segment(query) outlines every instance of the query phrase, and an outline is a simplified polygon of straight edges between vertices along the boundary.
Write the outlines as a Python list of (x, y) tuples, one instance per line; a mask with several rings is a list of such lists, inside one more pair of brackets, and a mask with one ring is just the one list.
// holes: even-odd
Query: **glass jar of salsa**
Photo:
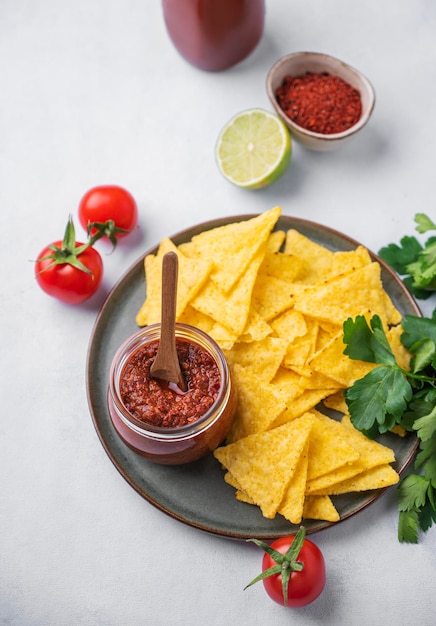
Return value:
[(232, 66), (246, 58), (256, 47), (263, 33), (265, 12), (265, 0), (162, 0), (163, 13), (166, 26), (169, 35), (178, 52), (191, 64), (203, 70), (214, 71), (223, 70)]
[(182, 371), (188, 387), (184, 392), (174, 384), (151, 377), (150, 368), (156, 354), (160, 336), (160, 324), (150, 325), (137, 332), (124, 342), (115, 355), (111, 365), (108, 395), (108, 404), (111, 420), (116, 432), (126, 445), (139, 454), (153, 461), (164, 464), (181, 464), (194, 461), (213, 451), (225, 438), (233, 421), (236, 410), (236, 392), (225, 357), (213, 339), (200, 330), (189, 325), (176, 323), (176, 344)]

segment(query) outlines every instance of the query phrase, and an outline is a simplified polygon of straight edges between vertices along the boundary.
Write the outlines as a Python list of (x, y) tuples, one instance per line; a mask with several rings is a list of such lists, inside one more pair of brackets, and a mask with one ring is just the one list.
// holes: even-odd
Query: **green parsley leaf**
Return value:
[(433, 503), (428, 499), (424, 506), (423, 506), (419, 512), (419, 525), (421, 529), (425, 532), (432, 526), (432, 524), (436, 522), (436, 509), (433, 500)]
[(399, 491), (398, 506), (399, 511), (409, 511), (420, 507), (424, 505), (426, 501), (428, 487), (429, 485), (425, 477), (415, 474), (410, 474), (400, 481), (398, 491)]
[(422, 442), (426, 442), (434, 436), (436, 437), (436, 406), (434, 406), (430, 413), (419, 418), (414, 422), (413, 429), (417, 431), (418, 436)]
[(436, 225), (432, 221), (426, 214), (422, 213), (415, 214), (415, 223), (417, 224), (416, 229), (419, 233), (424, 233), (430, 230), (436, 230)]
[(375, 315), (370, 319), (371, 328), (365, 317), (360, 315), (353, 319), (349, 318), (344, 322), (343, 327), (344, 336), (343, 340), (347, 345), (343, 353), (353, 359), (360, 360), (372, 363), (377, 363), (394, 365), (396, 361), (384, 332), (381, 320), (379, 316)]
[[(379, 256), (399, 274), (403, 276), (403, 280), (414, 295), (419, 298), (424, 299), (428, 297), (428, 291), (436, 291), (436, 237), (430, 237), (423, 245), (413, 236), (406, 236), (401, 239), (400, 245), (392, 243), (379, 250)], [(416, 231), (422, 234), (430, 230), (435, 230), (436, 226), (430, 218), (422, 213), (415, 214)]]
[(415, 261), (423, 248), (417, 238), (413, 236), (406, 236), (401, 239), (400, 245), (392, 243), (387, 246), (380, 249), (379, 256), (395, 270), (402, 275), (408, 273), (406, 269), (408, 265)]
[(379, 432), (383, 433), (388, 431), (398, 422), (405, 410), (408, 402), (412, 396), (412, 387), (398, 367), (378, 366), (361, 379), (358, 380), (343, 393), (349, 409), (352, 423), (358, 429), (364, 431), (371, 430), (377, 421)]
[(415, 544), (418, 543), (419, 537), (418, 531), (419, 527), (419, 513), (415, 510), (410, 511), (402, 511), (399, 513), (398, 538), (400, 542), (413, 543)]
[(410, 363), (411, 371), (415, 373), (424, 370), (426, 367), (435, 362), (436, 348), (435, 342), (429, 338), (425, 338), (418, 342), (415, 346), (415, 354)]

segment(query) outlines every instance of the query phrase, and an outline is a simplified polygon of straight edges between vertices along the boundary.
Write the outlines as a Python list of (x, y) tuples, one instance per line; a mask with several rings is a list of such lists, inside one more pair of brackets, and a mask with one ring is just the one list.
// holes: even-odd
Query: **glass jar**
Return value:
[(220, 379), (220, 384), (217, 397), (208, 411), (191, 423), (176, 427), (160, 427), (149, 424), (136, 418), (128, 411), (121, 398), (120, 383), (126, 364), (139, 350), (151, 342), (160, 339), (160, 324), (155, 324), (145, 327), (134, 334), (123, 343), (115, 355), (111, 365), (108, 394), (108, 406), (112, 423), (117, 433), (124, 443), (137, 453), (153, 461), (163, 464), (182, 464), (197, 460), (214, 450), (225, 438), (231, 426), (236, 410), (236, 392), (225, 357), (216, 342), (201, 330), (185, 324), (176, 323), (176, 339), (196, 344), (210, 355), (218, 368)]
[(265, 14), (265, 0), (162, 0), (163, 14), (168, 33), (174, 45), (183, 58), (195, 66), (203, 70), (214, 71), (223, 70), (236, 64), (248, 56), (257, 45), (263, 33)]

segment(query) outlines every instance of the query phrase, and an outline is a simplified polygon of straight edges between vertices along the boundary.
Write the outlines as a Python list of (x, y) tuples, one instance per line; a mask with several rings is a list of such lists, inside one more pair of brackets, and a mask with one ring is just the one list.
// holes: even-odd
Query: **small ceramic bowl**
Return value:
[[(322, 151), (326, 151), (338, 148), (356, 135), (367, 123), (372, 113), (375, 103), (375, 95), (373, 87), (366, 77), (357, 70), (338, 59), (326, 54), (311, 52), (297, 52), (281, 58), (272, 66), (268, 73), (266, 83), (268, 96), (278, 116), (282, 119), (289, 129), (293, 138), (307, 148)], [(300, 126), (290, 119), (279, 106), (276, 95), (276, 91), (282, 84), (285, 76), (301, 76), (308, 72), (318, 73), (323, 72), (337, 76), (355, 88), (360, 92), (362, 111), (358, 122), (345, 131), (333, 134), (324, 134), (308, 130)]]

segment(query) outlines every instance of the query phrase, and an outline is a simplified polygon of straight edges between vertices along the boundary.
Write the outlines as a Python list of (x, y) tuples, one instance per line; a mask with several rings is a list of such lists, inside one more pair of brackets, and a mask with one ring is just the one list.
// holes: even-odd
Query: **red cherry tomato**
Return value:
[(101, 283), (103, 275), (103, 265), (101, 256), (89, 243), (83, 244), (75, 241), (74, 225), (70, 217), (65, 233), (64, 239), (55, 242), (45, 247), (38, 256), (35, 265), (35, 271), (36, 279), (41, 289), (51, 296), (69, 304), (78, 304), (90, 298), (97, 290)]
[[(292, 607), (302, 607), (314, 601), (322, 593), (326, 579), (325, 562), (319, 547), (306, 538), (296, 560), (303, 563), (303, 569), (299, 571), (292, 571), (289, 578), (287, 606)], [(280, 604), (285, 605), (282, 587), (282, 574), (274, 574), (263, 580), (264, 587), (271, 599)], [(294, 536), (287, 536), (272, 542), (271, 547), (284, 555), (294, 541)], [(277, 564), (269, 554), (265, 552), (262, 563), (263, 572)]]
[(301, 527), (295, 536), (287, 536), (276, 540), (269, 545), (257, 539), (249, 539), (264, 550), (262, 565), (262, 571), (246, 588), (262, 580), (266, 591), (272, 600), (284, 606), (293, 607), (302, 607), (312, 602), (320, 595), (324, 588), (326, 579), (325, 560), (320, 550), (312, 541), (305, 539), (305, 528)]
[[(128, 191), (121, 187), (114, 185), (107, 185), (103, 186), (97, 186), (87, 191), (80, 202), (78, 213), (79, 220), (83, 228), (87, 230), (89, 224), (96, 223), (104, 223), (113, 220), (116, 231), (115, 234), (117, 238), (123, 237), (129, 233), (136, 225), (138, 216), (137, 205), (133, 197)], [(95, 229), (91, 229), (90, 235), (95, 234)]]

